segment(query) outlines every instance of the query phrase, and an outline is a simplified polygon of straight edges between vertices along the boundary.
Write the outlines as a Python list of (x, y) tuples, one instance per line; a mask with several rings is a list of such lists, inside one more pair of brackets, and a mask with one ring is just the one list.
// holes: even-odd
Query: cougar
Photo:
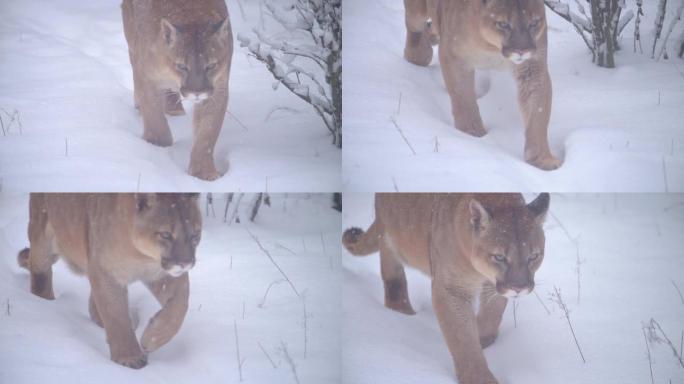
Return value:
[[(543, 261), (545, 240), (542, 226), (550, 203), (549, 194), (543, 193), (526, 206), (521, 194), (413, 194), (392, 193), (375, 195), (375, 220), (365, 233), (361, 228), (350, 228), (344, 232), (342, 240), (344, 246), (352, 255), (363, 256), (379, 251), (386, 307), (409, 315), (415, 313), (409, 300), (404, 265), (418, 269), (432, 278), (432, 302), (443, 334), (453, 359), (459, 384), (494, 384), (498, 383), (489, 369), (482, 350), (494, 342), (508, 299), (530, 293), (534, 287), (534, 276)], [(479, 302), (479, 310), (473, 309)]]

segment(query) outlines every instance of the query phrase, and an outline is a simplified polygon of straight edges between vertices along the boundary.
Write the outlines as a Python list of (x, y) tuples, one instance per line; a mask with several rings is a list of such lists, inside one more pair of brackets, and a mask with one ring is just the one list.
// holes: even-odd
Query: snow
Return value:
[[(513, 318), (513, 306), (510, 302), (505, 312), (498, 339), (485, 352), (489, 367), (501, 384), (573, 383), (632, 384), (651, 383), (644, 337), (640, 326), (655, 318), (678, 349), (683, 328), (684, 303), (673, 284), (684, 289), (684, 259), (681, 254), (684, 243), (684, 195), (645, 194), (551, 195), (551, 213), (545, 223), (546, 243), (545, 260), (536, 275), (536, 292), (550, 312), (546, 311), (533, 294), (517, 300), (517, 327)], [(383, 307), (384, 296), (377, 254), (360, 259), (344, 251), (343, 256), (343, 307), (345, 315), (342, 337), (344, 379), (350, 383), (455, 383), (455, 375), (451, 357), (442, 336), (432, 307), (429, 279), (415, 270), (406, 268), (409, 293), (416, 315), (406, 316)], [(650, 343), (655, 383), (684, 383), (684, 371), (665, 344)], [(374, 219), (372, 194), (344, 194), (343, 227), (358, 226), (366, 229)], [(554, 287), (558, 287), (567, 306), (574, 329), (587, 362), (583, 364), (561, 310), (549, 299)], [(580, 301), (577, 296), (576, 249), (559, 222), (579, 244), (581, 280)]]
[[(187, 191), (192, 190), (211, 191), (283, 191), (332, 192), (341, 189), (341, 151), (335, 147), (324, 123), (312, 108), (285, 89), (272, 90), (273, 77), (263, 65), (248, 55), (236, 40), (231, 73), (228, 112), (216, 147), (215, 158), (218, 169), (226, 174), (217, 181), (207, 183), (186, 174), (192, 141), (191, 111), (185, 116), (168, 118), (175, 140), (171, 148), (158, 148), (142, 140), (142, 118), (133, 106), (132, 75), (121, 21), (120, 0), (79, 1), (71, 0), (8, 0), (0, 4), (0, 74), (0, 107), (10, 113), (18, 110), (23, 128), (14, 123), (6, 135), (0, 136), (0, 185), (7, 191)], [(243, 2), (244, 16), (237, 2), (228, 1), (234, 35), (247, 33), (260, 22), (258, 2)], [(8, 117), (0, 111), (3, 121)]]
[[(89, 319), (88, 310), (89, 285), (85, 277), (74, 275), (61, 260), (53, 267), (56, 301), (47, 301), (29, 293), (29, 273), (16, 265), (16, 253), (27, 245), (28, 199), (26, 195), (2, 194), (0, 198), (0, 329), (0, 383), (66, 382), (73, 383), (167, 383), (172, 382), (239, 383), (234, 330), (234, 320), (238, 326), (240, 355), (243, 360), (242, 374), (244, 383), (295, 383), (294, 377), (279, 347), (285, 342), (301, 383), (337, 383), (340, 376), (340, 214), (330, 208), (330, 195), (272, 195), (272, 207), (262, 206), (255, 222), (247, 225), (305, 298), (307, 318), (307, 353), (304, 357), (304, 305), (249, 235), (244, 224), (225, 225), (222, 217), (205, 218), (202, 240), (197, 253), (197, 264), (190, 272), (190, 309), (178, 334), (166, 345), (148, 356), (148, 365), (139, 371), (120, 366), (110, 361), (104, 331)], [(130, 288), (131, 312), (139, 338), (148, 320), (160, 307), (140, 282)], [(214, 194), (216, 211), (222, 211), (224, 197)], [(277, 367), (273, 367), (259, 345), (266, 350)], [(265, 292), (273, 281), (279, 282), (272, 286), (262, 307)]]
[[(551, 150), (565, 161), (559, 170), (548, 172), (534, 168), (523, 161), (524, 130), (516, 98), (515, 83), (507, 72), (491, 72), (491, 91), (478, 102), (488, 134), (482, 138), (472, 137), (454, 129), (449, 97), (444, 86), (436, 52), (431, 65), (426, 68), (413, 65), (403, 59), (405, 33), (403, 4), (390, 0), (367, 1), (347, 0), (344, 4), (343, 30), (345, 43), (343, 61), (345, 147), (343, 159), (343, 187), (350, 191), (485, 191), (662, 192), (684, 191), (684, 62), (678, 59), (652, 61), (647, 54), (632, 53), (633, 24), (627, 26), (620, 40), (623, 48), (616, 56), (617, 69), (602, 69), (591, 63), (591, 54), (571, 24), (548, 10), (549, 34), (549, 67), (555, 93), (549, 130)], [(642, 22), (643, 36), (652, 28), (655, 4), (649, 4)], [(416, 153), (408, 147), (390, 118), (395, 119)], [(437, 140), (439, 151), (434, 152)]]

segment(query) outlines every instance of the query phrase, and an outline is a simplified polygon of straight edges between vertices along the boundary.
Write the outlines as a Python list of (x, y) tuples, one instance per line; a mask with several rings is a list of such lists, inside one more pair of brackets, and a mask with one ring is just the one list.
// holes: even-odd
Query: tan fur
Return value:
[(192, 175), (205, 180), (214, 180), (222, 175), (215, 168), (213, 156), (214, 148), (221, 129), (228, 102), (228, 83), (233, 50), (233, 38), (227, 9), (224, 0), (124, 0), (122, 6), (124, 29), (133, 71), (135, 105), (140, 108), (144, 125), (144, 139), (158, 146), (171, 146), (173, 139), (164, 112), (173, 115), (185, 114), (180, 99), (202, 94), (207, 98), (196, 104), (193, 119), (194, 139), (188, 172)]
[[(179, 330), (188, 307), (189, 283), (187, 270), (195, 264), (195, 249), (199, 242), (201, 231), (201, 216), (196, 196), (179, 194), (30, 194), (30, 219), (28, 229), (30, 248), (22, 250), (18, 256), (18, 263), (31, 271), (31, 292), (46, 299), (54, 299), (52, 284), (52, 266), (60, 255), (73, 271), (87, 275), (91, 286), (89, 309), (92, 320), (105, 328), (112, 361), (133, 368), (146, 366), (147, 354), (166, 344)], [(139, 344), (129, 317), (127, 285), (135, 281), (141, 281), (147, 285), (162, 307), (149, 322)]]
[[(405, 49), (405, 60), (418, 65), (427, 66), (432, 59), (433, 51), (431, 44), (440, 43), (439, 59), (448, 92), (451, 98), (452, 110), (456, 128), (479, 138), (486, 134), (476, 100), (474, 70), (489, 68), (506, 69), (512, 72), (518, 84), (518, 101), (525, 125), (525, 158), (528, 163), (545, 170), (552, 170), (561, 166), (561, 161), (551, 154), (548, 143), (548, 125), (551, 111), (552, 89), (547, 66), (547, 30), (543, 0), (405, 0), (407, 35)], [(521, 63), (512, 62), (518, 54), (529, 55), (529, 59)]]
[[(544, 253), (544, 234), (542, 226), (549, 204), (549, 194), (542, 194), (527, 206), (520, 194), (375, 194), (375, 220), (367, 233), (357, 227), (346, 230), (342, 240), (346, 249), (355, 255), (366, 255), (380, 250), (381, 273), (385, 289), (385, 303), (387, 307), (406, 314), (415, 314), (409, 300), (404, 265), (418, 269), (432, 278), (432, 297), (434, 309), (447, 344), (454, 360), (459, 384), (498, 383), (489, 369), (482, 350), (495, 340), (507, 300), (503, 294), (534, 289), (534, 274), (541, 264)], [(474, 305), (479, 301), (479, 311), (475, 314)]]

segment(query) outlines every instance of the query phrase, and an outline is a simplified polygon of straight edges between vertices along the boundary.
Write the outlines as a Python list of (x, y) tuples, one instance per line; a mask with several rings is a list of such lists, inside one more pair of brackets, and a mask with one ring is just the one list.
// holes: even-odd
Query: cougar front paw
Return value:
[(141, 352), (132, 355), (120, 356), (116, 357), (112, 356), (112, 361), (124, 366), (134, 369), (138, 369), (142, 368), (147, 365), (147, 355)]
[(562, 165), (562, 161), (550, 154), (545, 156), (534, 157), (530, 159), (526, 159), (528, 163), (540, 169), (548, 171), (558, 169)]
[(144, 140), (154, 145), (161, 147), (170, 147), (173, 143), (173, 139), (169, 131), (168, 134), (151, 134), (145, 133), (143, 136)]

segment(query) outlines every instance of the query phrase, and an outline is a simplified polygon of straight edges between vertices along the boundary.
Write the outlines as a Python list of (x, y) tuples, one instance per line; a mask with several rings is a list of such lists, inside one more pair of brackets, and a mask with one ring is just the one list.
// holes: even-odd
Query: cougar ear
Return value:
[(470, 218), (470, 222), (473, 229), (477, 234), (481, 233), (486, 230), (489, 225), (491, 218), (491, 216), (487, 210), (480, 203), (475, 198), (471, 199), (469, 204)]
[(138, 213), (144, 212), (150, 208), (154, 204), (156, 200), (156, 195), (151, 193), (136, 193), (135, 196), (136, 208)]
[(534, 215), (537, 222), (542, 222), (544, 221), (550, 205), (550, 197), (549, 193), (542, 193), (526, 206), (532, 213)]
[(166, 19), (162, 17), (161, 22), (161, 29), (162, 35), (167, 46), (172, 46), (176, 41), (177, 37), (178, 29)]
[(230, 21), (228, 17), (227, 16), (224, 20), (218, 23), (214, 26), (214, 33), (218, 35), (219, 38), (226, 38), (230, 35), (231, 29), (231, 25)]

